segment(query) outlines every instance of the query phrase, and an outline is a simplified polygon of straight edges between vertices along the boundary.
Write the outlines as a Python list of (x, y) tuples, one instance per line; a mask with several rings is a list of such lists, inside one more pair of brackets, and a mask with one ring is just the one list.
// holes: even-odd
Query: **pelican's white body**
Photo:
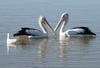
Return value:
[(59, 32), (59, 39), (61, 40), (67, 38), (65, 37), (75, 36), (79, 36), (90, 35), (94, 35), (92, 36), (97, 35), (95, 33), (91, 32), (91, 29), (90, 31), (88, 27), (77, 27), (70, 29), (69, 29), (65, 31), (63, 31), (64, 28), (68, 21), (69, 17), (70, 16), (66, 13), (63, 13), (61, 16), (60, 20), (59, 21), (54, 30), (55, 32), (61, 25), (61, 28)]
[[(46, 27), (48, 27), (52, 32), (53, 30), (54, 29), (50, 26), (45, 17), (41, 16), (40, 15), (39, 19), (38, 23), (39, 21), (39, 25), (42, 30), (43, 31), (37, 30), (39, 29), (30, 28), (26, 28), (25, 33), (27, 34), (21, 34), (24, 35), (28, 36), (28, 38), (34, 38), (32, 39), (41, 38), (48, 38), (48, 31)], [(19, 36), (20, 38), (20, 35), (16, 35)], [(24, 27), (23, 29), (25, 29)], [(23, 33), (22, 31), (21, 33)]]

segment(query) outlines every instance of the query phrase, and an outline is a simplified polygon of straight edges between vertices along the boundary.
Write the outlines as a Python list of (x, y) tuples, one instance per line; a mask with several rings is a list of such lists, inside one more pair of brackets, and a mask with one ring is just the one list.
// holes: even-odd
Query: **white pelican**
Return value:
[(11, 38), (9, 37), (9, 33), (7, 33), (7, 44), (15, 44), (17, 40), (13, 38)]
[(41, 31), (37, 29), (25, 27), (22, 27), (21, 30), (14, 34), (14, 36), (18, 36), (16, 37), (24, 35), (29, 37), (30, 38), (47, 38), (48, 36), (48, 32), (46, 27), (48, 27), (52, 32), (53, 30), (54, 29), (50, 26), (45, 17), (41, 16), (39, 18), (39, 22), (38, 20), (39, 24), (40, 28), (41, 26), (42, 31)]
[(60, 39), (63, 38), (73, 36), (81, 36), (88, 35), (95, 36), (96, 34), (91, 31), (88, 27), (75, 27), (71, 29), (68, 29), (68, 30), (64, 32), (63, 30), (68, 21), (69, 17), (70, 16), (66, 13), (63, 13), (61, 16), (60, 20), (59, 21), (54, 30), (55, 32), (61, 25), (60, 33), (59, 31)]

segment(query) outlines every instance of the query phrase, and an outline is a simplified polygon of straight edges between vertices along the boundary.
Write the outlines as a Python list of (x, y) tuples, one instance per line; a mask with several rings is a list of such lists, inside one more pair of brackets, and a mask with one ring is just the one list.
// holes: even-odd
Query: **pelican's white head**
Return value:
[(69, 13), (66, 12), (62, 13), (61, 17), (68, 15), (68, 14)]
[(62, 14), (60, 19), (62, 19), (64, 21), (68, 21), (68, 18), (69, 16), (66, 12)]
[(44, 16), (39, 16), (39, 22), (43, 22), (44, 18)]
[[(68, 13), (65, 12), (63, 13), (62, 14), (59, 21), (55, 28), (54, 31), (56, 31), (63, 23), (66, 24), (68, 22), (69, 16)], [(65, 22), (65, 23), (64, 22)]]

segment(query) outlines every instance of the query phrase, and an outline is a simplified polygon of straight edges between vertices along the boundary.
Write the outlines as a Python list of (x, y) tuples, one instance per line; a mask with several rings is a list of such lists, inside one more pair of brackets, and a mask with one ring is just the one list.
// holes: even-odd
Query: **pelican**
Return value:
[(61, 25), (61, 28), (59, 32), (60, 38), (60, 39), (63, 38), (73, 36), (84, 36), (85, 35), (96, 36), (96, 34), (91, 31), (88, 27), (83, 27), (85, 26), (81, 27), (75, 27), (71, 29), (69, 29), (64, 32), (63, 30), (68, 21), (69, 17), (70, 16), (66, 13), (63, 13), (61, 16), (59, 21), (54, 30), (54, 31), (58, 31), (57, 30)]
[(42, 31), (37, 29), (26, 27), (22, 27), (21, 30), (20, 30), (12, 36), (18, 36), (16, 37), (23, 36), (24, 35), (29, 37), (30, 38), (47, 38), (48, 36), (48, 32), (46, 27), (48, 27), (49, 30), (53, 31), (53, 29), (49, 24), (44, 16), (40, 16), (38, 20), (39, 20), (38, 23), (39, 21), (39, 25), (42, 30)]
[(15, 44), (17, 40), (13, 38), (11, 38), (9, 37), (9, 33), (7, 33), (7, 44)]

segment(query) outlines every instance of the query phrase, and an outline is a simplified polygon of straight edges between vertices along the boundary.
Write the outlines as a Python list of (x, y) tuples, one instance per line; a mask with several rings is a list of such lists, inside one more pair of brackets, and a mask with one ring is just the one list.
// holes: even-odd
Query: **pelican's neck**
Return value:
[(45, 26), (44, 27), (44, 23), (40, 22), (39, 21), (39, 25), (45, 35), (46, 34), (48, 33)]
[(61, 26), (60, 33), (63, 33), (64, 31), (63, 32), (64, 28), (66, 22), (64, 21)]
[(42, 26), (41, 27), (44, 34), (47, 34), (48, 32), (45, 26), (44, 25)]

